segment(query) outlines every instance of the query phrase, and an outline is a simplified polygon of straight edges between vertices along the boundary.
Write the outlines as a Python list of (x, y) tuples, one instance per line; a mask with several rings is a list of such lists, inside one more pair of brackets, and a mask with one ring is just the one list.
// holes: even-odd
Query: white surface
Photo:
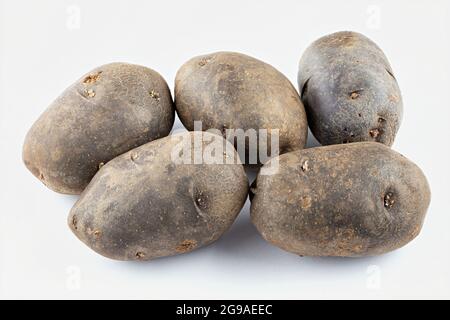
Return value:
[[(0, 238), (0, 298), (450, 298), (450, 237), (449, 168), (450, 8), (449, 1), (270, 1), (102, 1), (33, 1), (1, 0), (1, 52), (0, 118), (1, 132)], [(115, 262), (97, 255), (75, 238), (66, 225), (66, 217), (76, 197), (59, 195), (48, 190), (26, 170), (20, 158), (24, 135), (38, 116), (63, 89), (95, 66), (114, 61), (138, 63), (158, 70), (173, 88), (175, 73), (182, 63), (196, 55), (222, 50), (237, 51), (251, 55), (270, 63), (296, 83), (297, 64), (301, 54), (310, 42), (323, 35), (340, 30), (352, 30), (364, 33), (380, 45), (390, 60), (402, 90), (405, 109), (403, 121), (394, 148), (418, 164), (428, 177), (432, 192), (432, 202), (420, 237), (402, 249), (384, 256), (361, 259), (301, 258), (285, 252), (264, 242), (249, 221), (248, 203), (229, 232), (213, 245), (188, 254), (142, 263)], [(75, 16), (80, 10), (79, 26)]]

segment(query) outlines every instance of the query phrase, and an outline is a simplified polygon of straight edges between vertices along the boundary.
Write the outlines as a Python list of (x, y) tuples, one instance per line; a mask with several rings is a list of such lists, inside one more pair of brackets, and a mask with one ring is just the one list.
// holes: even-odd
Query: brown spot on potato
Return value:
[(301, 206), (303, 209), (307, 209), (311, 207), (312, 201), (311, 197), (309, 196), (304, 196), (302, 197), (301, 198), (301, 203), (300, 201)]
[(388, 208), (392, 208), (395, 202), (394, 193), (392, 192), (387, 192), (384, 197), (384, 207)]
[(93, 233), (93, 234), (95, 238), (99, 238), (101, 235), (101, 231), (99, 230), (95, 230)]
[(350, 99), (354, 100), (359, 98), (359, 95), (360, 97), (362, 91), (364, 90), (362, 89), (358, 90), (356, 90), (352, 92), (350, 92)]
[(77, 230), (78, 228), (78, 220), (76, 215), (73, 215), (72, 218), (71, 223), (74, 229)]
[(372, 129), (369, 131), (369, 135), (376, 141), (380, 141), (381, 137), (382, 133), (383, 135), (383, 130), (382, 130), (378, 128), (374, 128), (376, 129)]
[(194, 240), (184, 240), (183, 242), (178, 245), (175, 249), (178, 253), (184, 253), (190, 251), (192, 251), (197, 246), (197, 242)]
[(99, 71), (99, 72), (92, 74), (89, 75), (84, 78), (83, 83), (86, 84), (91, 84), (97, 82), (100, 77), (100, 73), (101, 75), (102, 71)]
[(90, 98), (91, 98), (95, 97), (96, 94), (94, 90), (92, 89), (88, 89), (84, 91), (86, 96)]
[(149, 93), (150, 96), (157, 101), (161, 100), (160, 99), (160, 95), (157, 91), (153, 90), (150, 90)]
[(209, 57), (204, 57), (201, 59), (200, 60), (198, 63), (199, 66), (202, 67), (206, 65), (211, 59), (212, 61), (212, 57), (208, 56)]
[(136, 253), (135, 256), (138, 260), (140, 260), (144, 259), (146, 255), (145, 254), (145, 253), (139, 251), (139, 252)]
[(337, 39), (343, 46), (347, 47), (351, 47), (359, 40), (353, 34), (349, 33), (343, 34), (345, 33), (343, 33), (340, 38)]
[(375, 139), (376, 139), (380, 136), (382, 132), (381, 133), (380, 129), (376, 128), (375, 129), (371, 129), (369, 132), (370, 136)]
[(130, 155), (131, 162), (132, 160), (133, 162), (138, 159), (139, 156), (138, 155), (136, 152), (131, 152)]

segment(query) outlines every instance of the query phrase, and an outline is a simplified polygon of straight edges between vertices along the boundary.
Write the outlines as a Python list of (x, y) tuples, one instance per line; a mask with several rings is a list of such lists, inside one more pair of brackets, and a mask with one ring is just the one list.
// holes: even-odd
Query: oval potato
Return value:
[[(232, 129), (242, 129), (244, 133), (235, 133), (242, 136), (247, 130), (256, 130), (258, 136), (255, 142), (249, 139), (245, 146), (246, 155), (240, 154), (247, 164), (257, 165), (264, 161), (263, 157), (255, 156), (253, 160), (249, 154), (249, 150), (255, 154), (260, 152), (259, 144), (261, 140), (265, 145), (266, 141), (259, 133), (259, 129), (267, 129), (269, 136), (273, 133), (273, 129), (279, 129), (279, 150), (273, 150), (280, 153), (301, 149), (305, 146), (307, 135), (307, 125), (306, 116), (303, 105), (296, 90), (287, 78), (273, 67), (261, 61), (246, 55), (232, 52), (217, 52), (211, 54), (195, 57), (184, 64), (177, 73), (175, 83), (175, 102), (178, 115), (182, 123), (190, 131), (194, 131), (194, 121), (201, 121), (203, 130), (213, 129), (220, 130), (224, 136)], [(267, 149), (269, 156), (274, 154), (269, 145)], [(236, 142), (228, 135), (228, 140)]]
[(251, 210), (252, 220), (263, 237), (269, 242), (287, 251), (304, 256), (356, 256), (379, 255), (404, 246), (419, 234), (430, 200), (430, 192), (428, 183), (421, 170), (409, 160), (382, 144), (373, 142), (355, 143), (314, 148), (288, 153), (269, 161), (267, 165), (278, 159), (278, 173), (271, 175), (258, 175), (253, 191)]
[[(159, 139), (132, 150), (110, 161), (97, 173), (70, 212), (68, 224), (77, 237), (96, 252), (110, 258), (120, 260), (147, 260), (187, 252), (206, 245), (218, 239), (232, 224), (247, 198), (248, 190), (248, 182), (244, 169), (234, 148), (220, 136), (204, 132), (188, 132)], [(193, 164), (173, 160), (180, 150), (187, 153), (194, 150), (194, 136), (203, 138), (202, 145), (206, 145), (207, 140), (217, 139), (218, 143), (226, 144), (222, 152), (217, 153), (212, 159), (221, 161)], [(230, 157), (237, 160), (232, 164), (228, 164), (224, 161)]]
[(80, 194), (101, 166), (113, 158), (129, 150), (145, 143), (169, 134), (174, 122), (174, 108), (170, 91), (164, 79), (156, 72), (146, 67), (123, 63), (111, 63), (97, 68), (86, 74), (63, 92), (37, 120), (27, 134), (23, 148), (23, 160), (28, 169), (48, 187), (57, 192), (69, 194)]
[(354, 32), (337, 32), (319, 39), (307, 48), (300, 61), (298, 75), (298, 83), (312, 133), (322, 145), (338, 144), (351, 142), (372, 141), (380, 142), (389, 146), (393, 144), (395, 137), (400, 125), (403, 111), (401, 93), (391, 67), (385, 55), (377, 45), (365, 36)]

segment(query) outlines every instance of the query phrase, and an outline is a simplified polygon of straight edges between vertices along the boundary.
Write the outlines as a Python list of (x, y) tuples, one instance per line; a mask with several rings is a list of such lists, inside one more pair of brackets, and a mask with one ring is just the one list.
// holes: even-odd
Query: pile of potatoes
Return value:
[[(352, 257), (382, 254), (403, 246), (419, 235), (430, 200), (430, 189), (424, 174), (415, 164), (391, 149), (402, 118), (402, 101), (400, 91), (389, 62), (379, 47), (365, 36), (354, 32), (338, 32), (320, 38), (307, 48), (300, 61), (298, 73), (299, 94), (287, 78), (269, 64), (243, 54), (228, 52), (219, 52), (192, 58), (177, 71), (173, 100), (167, 83), (159, 73), (143, 66), (121, 63), (103, 65), (85, 74), (61, 94), (31, 127), (24, 141), (23, 160), (27, 168), (47, 187), (59, 193), (81, 195), (69, 214), (68, 225), (78, 238), (97, 253), (116, 260), (146, 260), (188, 252), (214, 242), (230, 228), (249, 195), (251, 202), (251, 220), (265, 240), (287, 251), (303, 256), (337, 256)], [(258, 135), (256, 141), (246, 140), (244, 155), (237, 153), (235, 136), (230, 140), (226, 133), (230, 129), (277, 130), (279, 143), (271, 159), (265, 162), (258, 158), (256, 164), (249, 161), (249, 149), (259, 149), (265, 137)], [(225, 148), (209, 162), (174, 162), (174, 153), (207, 149), (209, 140), (217, 142)], [(175, 111), (188, 132), (169, 135), (174, 123)], [(308, 128), (323, 146), (305, 149)], [(246, 166), (260, 169), (255, 181), (249, 187)], [(195, 121), (202, 121), (202, 131), (196, 131)], [(274, 166), (275, 172), (267, 173), (263, 169)]]

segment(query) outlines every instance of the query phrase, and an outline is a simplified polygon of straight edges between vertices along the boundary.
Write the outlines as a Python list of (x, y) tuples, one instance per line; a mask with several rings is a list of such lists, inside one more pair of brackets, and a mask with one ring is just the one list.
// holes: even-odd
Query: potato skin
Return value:
[(400, 125), (403, 111), (401, 93), (391, 67), (386, 57), (379, 47), (369, 39), (361, 34), (353, 32), (338, 32), (320, 38), (307, 48), (300, 60), (298, 75), (298, 85), (308, 118), (308, 123), (313, 134), (322, 145), (338, 144), (350, 142), (373, 141), (380, 142), (388, 146), (392, 145)]
[(284, 154), (279, 157), (279, 170), (277, 174), (257, 177), (256, 186), (252, 187), (251, 218), (258, 230), (267, 241), (287, 251), (304, 256), (338, 256), (351, 257), (379, 255), (404, 246), (419, 234), (430, 200), (430, 192), (428, 183), (421, 170), (409, 160), (382, 144), (373, 142), (355, 143), (314, 148)]
[(111, 63), (97, 68), (86, 74), (62, 93), (48, 108), (33, 125), (26, 136), (23, 148), (23, 160), (27, 168), (48, 187), (56, 192), (68, 194), (80, 194), (101, 166), (116, 156), (145, 143), (169, 134), (173, 125), (175, 111), (170, 91), (164, 79), (157, 72), (142, 66), (123, 63)]
[[(304, 148), (307, 136), (307, 123), (305, 110), (296, 90), (287, 78), (272, 66), (261, 61), (246, 55), (232, 52), (217, 52), (211, 54), (195, 57), (184, 64), (177, 73), (175, 83), (175, 103), (178, 116), (185, 127), (190, 131), (194, 130), (194, 121), (202, 121), (203, 130), (214, 129), (221, 130), (225, 137), (226, 129), (279, 129), (279, 147), (281, 153)], [(246, 147), (247, 153), (249, 148), (247, 143)], [(250, 163), (247, 157), (246, 164)]]
[[(188, 252), (217, 240), (232, 224), (248, 196), (248, 181), (242, 163), (228, 164), (178, 164), (172, 161), (171, 154), (181, 137), (199, 135), (214, 137), (227, 144), (226, 154), (239, 159), (233, 147), (220, 136), (204, 132), (186, 132), (156, 140), (128, 152), (112, 160), (100, 169), (72, 209), (68, 219), (69, 226), (78, 238), (99, 254), (117, 260), (146, 260)], [(191, 149), (194, 145), (189, 141), (184, 143)]]

